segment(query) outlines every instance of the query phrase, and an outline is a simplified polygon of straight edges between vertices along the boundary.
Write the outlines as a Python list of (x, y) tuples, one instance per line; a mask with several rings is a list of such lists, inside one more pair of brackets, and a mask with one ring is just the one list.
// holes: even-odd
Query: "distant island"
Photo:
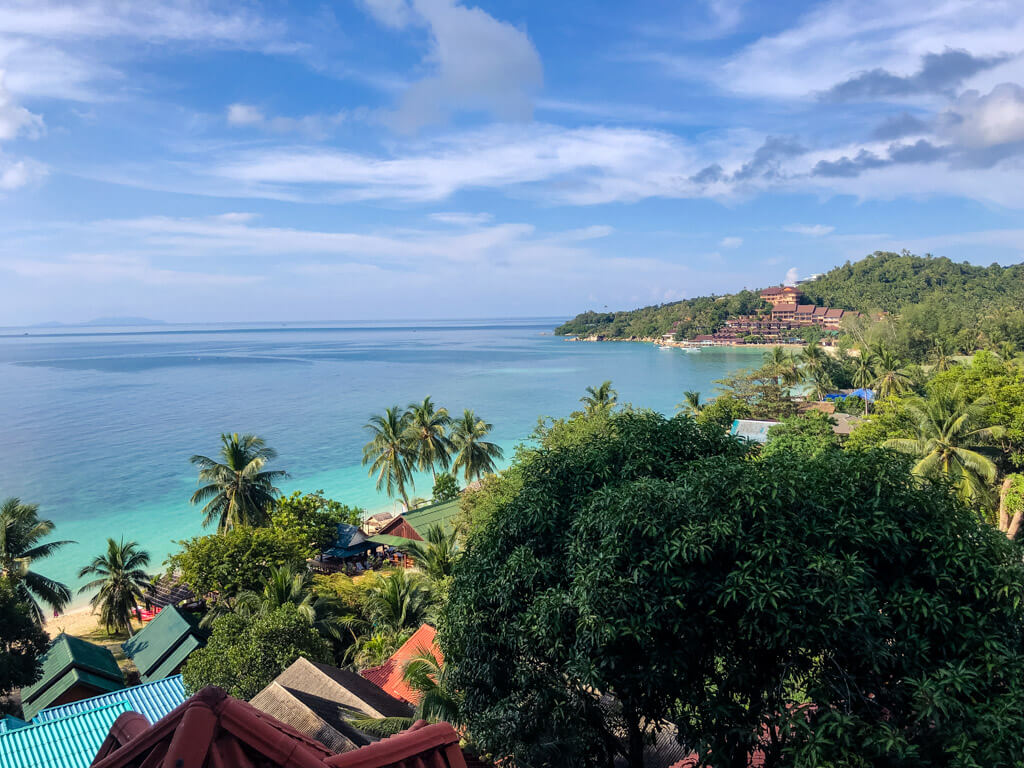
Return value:
[(827, 344), (858, 343), (868, 336), (884, 334), (911, 360), (922, 360), (939, 342), (966, 351), (1023, 335), (1024, 326), (1024, 264), (982, 267), (930, 255), (920, 256), (904, 253), (878, 252), (792, 286), (770, 286), (759, 291), (743, 290), (733, 294), (706, 296), (619, 312), (584, 312), (554, 329), (557, 335), (597, 340), (636, 340), (714, 344), (768, 344), (822, 341)]
[(35, 328), (55, 328), (78, 327), (124, 327), (166, 325), (165, 321), (147, 318), (126, 316), (120, 317), (103, 317), (80, 323), (69, 323), (53, 321), (41, 323), (29, 326)]

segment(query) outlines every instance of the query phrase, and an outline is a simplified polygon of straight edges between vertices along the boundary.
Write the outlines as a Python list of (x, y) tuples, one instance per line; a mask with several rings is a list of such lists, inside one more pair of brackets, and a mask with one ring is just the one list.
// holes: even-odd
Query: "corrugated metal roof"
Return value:
[(402, 516), (411, 527), (425, 540), (429, 528), (435, 525), (441, 526), (448, 534), (454, 529), (455, 519), (460, 510), (459, 499), (450, 501), (436, 504), (406, 512)]
[(35, 716), (34, 723), (47, 722), (115, 703), (126, 702), (131, 710), (143, 715), (152, 725), (182, 703), (187, 698), (180, 674), (163, 679), (139, 685), (87, 699), (42, 710)]
[(767, 434), (770, 427), (775, 426), (779, 422), (771, 421), (763, 421), (738, 419), (733, 421), (730, 434), (752, 442), (763, 443), (767, 443)]
[(106, 737), (114, 721), (122, 714), (131, 710), (127, 702), (121, 702), (56, 720), (15, 730), (0, 736), (0, 768), (88, 768)]
[(22, 720), (12, 715), (7, 715), (0, 718), (0, 735), (19, 728), (25, 727), (29, 724)]

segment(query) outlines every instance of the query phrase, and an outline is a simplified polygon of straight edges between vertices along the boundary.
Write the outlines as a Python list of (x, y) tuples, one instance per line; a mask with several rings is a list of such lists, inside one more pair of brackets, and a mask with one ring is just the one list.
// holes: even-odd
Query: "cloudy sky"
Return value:
[(1018, 262), (1024, 253), (1024, 18), (1019, 0), (827, 0), (815, 3), (702, 0), (623, 3), (502, 0), (167, 1), (79, 0), (0, 0), (0, 326), (131, 314), (171, 321), (320, 320), (561, 315), (591, 308), (620, 308), (782, 281), (786, 274), (808, 275), (876, 250), (910, 249), (983, 264)]

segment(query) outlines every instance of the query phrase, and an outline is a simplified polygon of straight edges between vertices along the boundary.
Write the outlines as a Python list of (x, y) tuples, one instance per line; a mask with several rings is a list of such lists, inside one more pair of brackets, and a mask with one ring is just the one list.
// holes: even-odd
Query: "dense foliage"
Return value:
[(22, 601), (28, 605), (37, 623), (42, 624), (44, 617), (42, 604), (54, 610), (63, 610), (70, 600), (71, 594), (67, 586), (43, 575), (36, 569), (36, 563), (55, 554), (70, 541), (44, 541), (53, 531), (55, 527), (52, 521), (40, 518), (38, 514), (38, 505), (26, 503), (15, 497), (4, 499), (0, 507), (0, 574), (13, 579), (12, 585)]
[(294, 492), (290, 495), (277, 499), (271, 514), (271, 523), (273, 527), (294, 532), (315, 552), (321, 552), (329, 547), (336, 541), (338, 524), (360, 525), (365, 514), (365, 509), (349, 506), (335, 500), (327, 498), (321, 489), (311, 493)]
[(0, 697), (7, 696), (15, 689), (32, 684), (39, 678), (38, 661), (48, 648), (49, 638), (36, 621), (31, 608), (20, 596), (17, 589), (7, 577), (0, 576)]
[(716, 766), (745, 765), (748, 751), (760, 745), (768, 766), (923, 766), (1015, 765), (1024, 747), (1016, 717), (1024, 704), (1024, 570), (1013, 542), (979, 521), (941, 486), (914, 482), (905, 460), (880, 452), (825, 450), (813, 458), (781, 452), (758, 459), (745, 458), (718, 430), (701, 428), (688, 418), (626, 413), (612, 416), (607, 431), (572, 441), (573, 424), (560, 424), (563, 440), (520, 455), (494, 509), (475, 521), (442, 618), (440, 637), (451, 687), (462, 694), (461, 714), (475, 742), (516, 765), (607, 766), (614, 751), (626, 752), (635, 767), (650, 730), (674, 724), (682, 740)]
[(230, 614), (220, 617), (215, 624), (206, 646), (190, 655), (182, 671), (184, 683), (188, 691), (194, 692), (205, 686), (214, 685), (224, 688), (230, 695), (246, 700), (251, 698), (274, 679), (279, 673), (300, 657), (324, 663), (332, 661), (329, 645), (294, 605), (287, 604), (270, 611), (248, 615)]
[(230, 598), (244, 591), (260, 592), (272, 569), (287, 566), (297, 569), (305, 567), (305, 562), (310, 553), (307, 542), (293, 531), (280, 528), (236, 527), (219, 534), (197, 537), (179, 542), (181, 549), (168, 559), (171, 569), (179, 570), (183, 581), (191, 586), (196, 595), (204, 595), (211, 592), (219, 593), (222, 598)]
[(142, 603), (144, 592), (151, 581), (145, 569), (151, 559), (149, 553), (141, 549), (136, 541), (127, 542), (108, 538), (106, 552), (96, 557), (79, 571), (79, 578), (90, 576), (97, 577), (79, 588), (79, 594), (97, 590), (90, 603), (94, 610), (99, 610), (101, 619), (108, 633), (123, 630), (132, 635), (131, 618), (136, 606)]

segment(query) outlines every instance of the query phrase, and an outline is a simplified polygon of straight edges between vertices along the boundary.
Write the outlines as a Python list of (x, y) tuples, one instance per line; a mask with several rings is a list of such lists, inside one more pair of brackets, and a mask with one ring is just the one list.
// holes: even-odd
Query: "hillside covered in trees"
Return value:
[[(900, 254), (879, 251), (856, 262), (843, 264), (817, 279), (799, 286), (811, 303), (859, 311), (871, 316), (887, 313), (885, 319), (846, 329), (846, 335), (857, 341), (882, 334), (909, 359), (920, 360), (939, 342), (963, 353), (1009, 341), (1024, 346), (1024, 264), (1003, 267), (996, 264), (986, 267), (957, 263), (943, 257), (917, 256), (905, 251)], [(729, 315), (749, 313), (767, 306), (754, 291), (743, 291), (731, 295), (701, 297), (628, 311), (609, 313), (584, 312), (554, 330), (558, 335), (603, 336), (610, 338), (653, 337), (672, 332), (682, 339), (720, 329)]]

